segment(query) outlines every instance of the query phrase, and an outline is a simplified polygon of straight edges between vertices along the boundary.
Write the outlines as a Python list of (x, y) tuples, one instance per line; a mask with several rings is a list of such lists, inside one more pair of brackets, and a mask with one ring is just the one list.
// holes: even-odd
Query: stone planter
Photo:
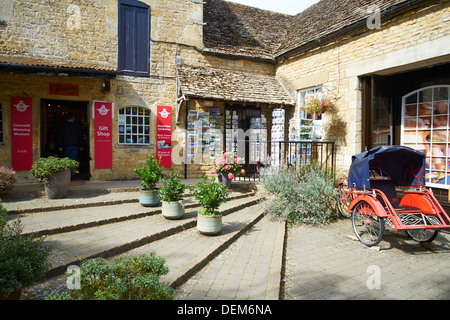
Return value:
[(151, 207), (155, 206), (159, 204), (160, 200), (158, 196), (158, 191), (156, 190), (150, 190), (140, 189), (140, 194), (139, 201), (142, 206), (147, 207)]
[(201, 233), (205, 235), (214, 235), (219, 234), (222, 228), (222, 214), (215, 216), (207, 216), (199, 214), (197, 216), (197, 230)]
[(70, 184), (71, 178), (71, 174), (70, 169), (66, 169), (58, 172), (51, 176), (48, 182), (44, 184), (44, 186), (48, 199), (59, 199), (64, 198), (68, 195), (69, 191)]
[(174, 220), (182, 218), (185, 212), (184, 201), (185, 200), (179, 200), (177, 201), (170, 201), (172, 202), (166, 201), (162, 201), (162, 214), (165, 218), (170, 220)]
[(228, 174), (226, 173), (219, 173), (217, 176), (217, 182), (224, 185), (228, 188), (230, 188), (232, 180), (228, 178)]

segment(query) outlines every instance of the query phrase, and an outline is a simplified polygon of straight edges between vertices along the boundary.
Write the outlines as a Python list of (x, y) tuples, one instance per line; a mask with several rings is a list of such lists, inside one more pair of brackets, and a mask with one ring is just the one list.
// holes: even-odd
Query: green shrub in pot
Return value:
[(181, 218), (184, 214), (184, 201), (182, 197), (186, 187), (180, 178), (175, 174), (171, 171), (169, 178), (163, 181), (163, 185), (159, 190), (159, 196), (162, 202), (162, 215), (168, 219), (177, 219)]
[(161, 156), (159, 159), (155, 159), (150, 153), (149, 155), (149, 159), (146, 163), (142, 163), (141, 167), (134, 169), (135, 174), (142, 179), (140, 194), (140, 203), (144, 206), (156, 206), (160, 201), (158, 196), (158, 192), (156, 189), (156, 185), (163, 177), (162, 170), (164, 169), (160, 166), (161, 160)]

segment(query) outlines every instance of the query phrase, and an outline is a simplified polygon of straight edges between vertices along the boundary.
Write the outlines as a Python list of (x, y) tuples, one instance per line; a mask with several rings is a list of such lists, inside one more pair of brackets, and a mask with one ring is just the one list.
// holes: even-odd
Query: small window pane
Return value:
[(150, 144), (150, 112), (148, 109), (139, 107), (127, 107), (119, 110), (119, 114), (126, 114), (126, 116), (119, 117), (119, 124), (120, 124), (118, 128), (119, 144), (129, 144), (146, 145)]

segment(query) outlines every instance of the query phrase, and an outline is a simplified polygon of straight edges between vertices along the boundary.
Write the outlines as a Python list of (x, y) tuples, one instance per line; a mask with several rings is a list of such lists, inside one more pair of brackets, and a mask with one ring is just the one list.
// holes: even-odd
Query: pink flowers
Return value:
[(0, 191), (6, 191), (11, 189), (13, 184), (17, 181), (17, 179), (16, 172), (12, 169), (4, 167), (0, 167)]
[(241, 175), (245, 174), (245, 170), (242, 169), (242, 164), (244, 163), (243, 159), (238, 156), (235, 152), (230, 153), (225, 151), (223, 154), (218, 156), (214, 161), (212, 165), (212, 174), (225, 174), (229, 179), (233, 180), (237, 175)]

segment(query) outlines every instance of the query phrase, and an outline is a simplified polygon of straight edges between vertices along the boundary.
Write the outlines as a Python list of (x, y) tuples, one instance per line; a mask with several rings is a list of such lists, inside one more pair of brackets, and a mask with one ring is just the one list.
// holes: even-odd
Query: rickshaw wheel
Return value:
[(377, 245), (381, 241), (384, 231), (385, 223), (384, 218), (378, 217), (372, 207), (369, 203), (365, 201), (360, 201), (354, 208), (352, 214), (352, 223), (355, 234), (361, 243), (369, 247)]
[(346, 218), (350, 218), (352, 216), (352, 212), (349, 209), (350, 204), (353, 199), (353, 195), (352, 194), (348, 194), (348, 187), (342, 183), (341, 182), (338, 186), (338, 190), (337, 201), (338, 208), (341, 215)]
[(405, 230), (405, 232), (410, 238), (419, 243), (433, 242), (439, 233), (439, 230), (427, 229), (418, 229), (416, 230)]

